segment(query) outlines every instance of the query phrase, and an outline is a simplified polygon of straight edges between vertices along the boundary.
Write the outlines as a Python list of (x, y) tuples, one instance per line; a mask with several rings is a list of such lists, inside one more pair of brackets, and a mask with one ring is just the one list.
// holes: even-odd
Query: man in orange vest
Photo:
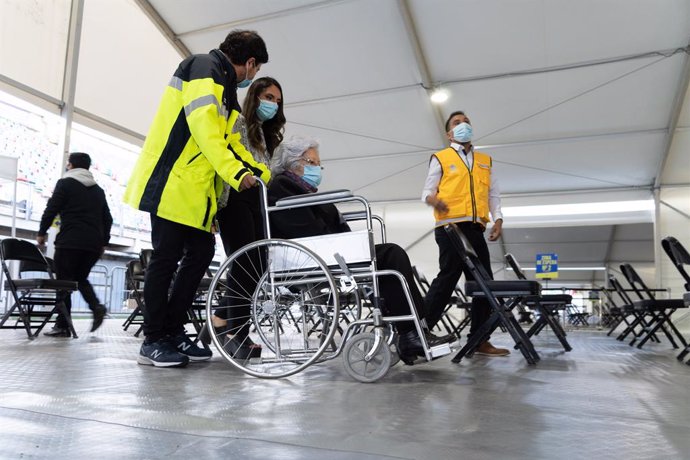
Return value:
[[(435, 239), (439, 247), (439, 273), (432, 283), (425, 299), (428, 313), (426, 320), (429, 328), (433, 327), (440, 319), (463, 271), (461, 262), (443, 226), (449, 223), (455, 223), (469, 240), (488, 274), (493, 277), (488, 247), (484, 235), (491, 216), (495, 222), (488, 236), (489, 241), (495, 241), (500, 237), (503, 223), (498, 185), (495, 177), (492, 177), (492, 160), (489, 155), (475, 150), (472, 144), (472, 127), (469, 119), (461, 110), (452, 113), (444, 125), (451, 146), (432, 155), (422, 197), (423, 201), (434, 208), (435, 224)], [(470, 335), (476, 332), (490, 316), (490, 305), (486, 299), (475, 297), (472, 301)], [(475, 354), (491, 356), (505, 356), (510, 354), (509, 350), (495, 347), (487, 340), (476, 349)]]

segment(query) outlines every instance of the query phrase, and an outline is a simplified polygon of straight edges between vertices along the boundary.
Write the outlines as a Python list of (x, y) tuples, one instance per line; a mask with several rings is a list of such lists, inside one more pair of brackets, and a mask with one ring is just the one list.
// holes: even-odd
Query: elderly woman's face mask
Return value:
[(304, 166), (304, 172), (301, 178), (315, 188), (316, 188), (320, 185), (322, 177), (322, 171), (321, 166), (317, 166), (308, 164)]

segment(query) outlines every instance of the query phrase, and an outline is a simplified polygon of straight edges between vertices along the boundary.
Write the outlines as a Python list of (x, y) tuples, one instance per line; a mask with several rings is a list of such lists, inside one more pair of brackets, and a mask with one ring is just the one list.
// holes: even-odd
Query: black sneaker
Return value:
[(186, 355), (179, 353), (169, 339), (162, 339), (155, 342), (147, 343), (142, 344), (137, 360), (138, 364), (147, 365), (151, 365), (155, 367), (184, 367), (189, 363), (189, 359)]
[(169, 339), (171, 343), (179, 353), (188, 357), (190, 361), (196, 362), (208, 360), (212, 357), (212, 353), (210, 349), (200, 347), (193, 343), (186, 334), (182, 333)]
[(44, 332), (44, 335), (50, 337), (71, 337), (71, 333), (68, 328), (54, 327), (52, 329), (46, 332)]
[(97, 305), (93, 310), (93, 321), (91, 329), (91, 332), (95, 332), (102, 324), (105, 317), (107, 313), (107, 308), (103, 305)]

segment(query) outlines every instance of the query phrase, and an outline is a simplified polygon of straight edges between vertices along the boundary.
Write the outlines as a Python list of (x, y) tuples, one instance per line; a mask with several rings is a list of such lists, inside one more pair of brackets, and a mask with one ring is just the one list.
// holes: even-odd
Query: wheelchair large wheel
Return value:
[(231, 255), (221, 266), (211, 282), (207, 305), (207, 317), (215, 316), (229, 320), (227, 328), (211, 328), (212, 341), (222, 356), (234, 366), (246, 373), (260, 378), (279, 378), (295, 374), (317, 361), (327, 349), (332, 348), (338, 323), (339, 307), (337, 286), (327, 266), (320, 257), (305, 247), (292, 241), (273, 239), (258, 241), (245, 246)]
[(375, 342), (375, 337), (374, 333), (368, 332), (363, 332), (355, 335), (347, 340), (343, 352), (344, 367), (348, 374), (358, 381), (368, 383), (376, 381), (386, 375), (391, 366), (391, 352), (388, 343), (384, 341), (374, 355), (367, 362), (366, 357), (372, 348)]

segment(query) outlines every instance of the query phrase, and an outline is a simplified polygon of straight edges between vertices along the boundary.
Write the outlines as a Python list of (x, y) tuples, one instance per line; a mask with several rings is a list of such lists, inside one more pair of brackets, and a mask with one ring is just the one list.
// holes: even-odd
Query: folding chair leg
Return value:
[(0, 327), (4, 326), (7, 320), (13, 315), (15, 311), (18, 311), (19, 319), (22, 323), (29, 339), (33, 340), (35, 337), (31, 330), (30, 324), (29, 315), (24, 309), (22, 304), (20, 300), (15, 297), (15, 304), (5, 313), (0, 321)]
[[(64, 301), (64, 296), (63, 299), (59, 301), (56, 305), (61, 314), (63, 314), (66, 320), (68, 325), (68, 329), (74, 339), (79, 338), (74, 327), (72, 319), (70, 312), (68, 312)], [(69, 293), (65, 295), (72, 295)]]
[(568, 340), (567, 342), (565, 331), (562, 329), (560, 324), (549, 314), (546, 314), (545, 320), (548, 324), (554, 333), (566, 352), (572, 351), (572, 347), (570, 346)]
[(499, 319), (499, 312), (493, 312), (485, 323), (473, 335), (469, 337), (467, 342), (455, 356), (452, 360), (453, 363), (458, 363), (466, 356), (471, 357), (480, 344), (484, 342), (490, 335), (492, 331), (496, 329), (500, 320)]
[(678, 360), (681, 361), (690, 353), (690, 345), (687, 345), (681, 352), (677, 357)]
[(540, 360), (539, 356), (530, 339), (514, 317), (511, 312), (507, 311), (503, 313), (504, 326), (510, 334), (515, 342), (517, 347), (521, 352), (529, 364), (535, 364)]

